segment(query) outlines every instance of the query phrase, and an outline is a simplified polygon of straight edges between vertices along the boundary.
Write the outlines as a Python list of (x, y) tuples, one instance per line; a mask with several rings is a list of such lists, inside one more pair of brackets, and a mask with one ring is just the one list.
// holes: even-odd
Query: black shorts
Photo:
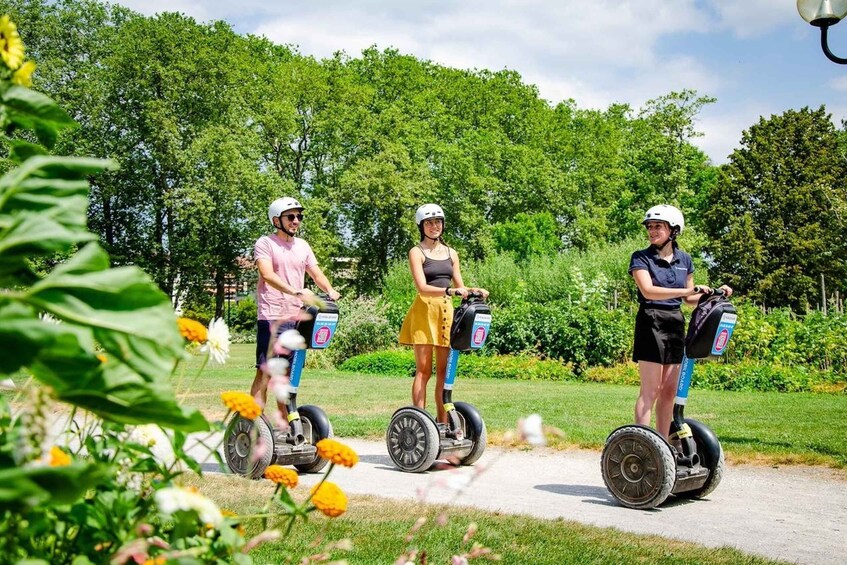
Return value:
[[(271, 343), (271, 333), (270, 328), (271, 322), (267, 320), (257, 320), (257, 327), (256, 364), (256, 368), (259, 368), (267, 359)], [(280, 324), (276, 331), (275, 337), (277, 337), (286, 330), (290, 329), (294, 329), (296, 325), (296, 321), (288, 321)], [(293, 357), (293, 351), (287, 355), (278, 357), (285, 357), (291, 364)]]
[(662, 309), (641, 307), (636, 315), (633, 361), (643, 361), (663, 364), (680, 364), (683, 358), (684, 350), (684, 319), (680, 309)]

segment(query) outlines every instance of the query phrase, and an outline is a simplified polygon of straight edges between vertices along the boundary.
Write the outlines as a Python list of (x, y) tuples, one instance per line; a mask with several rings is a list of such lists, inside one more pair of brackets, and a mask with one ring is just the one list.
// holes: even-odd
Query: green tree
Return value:
[(839, 135), (822, 105), (817, 111), (806, 108), (764, 118), (744, 132), (740, 147), (731, 154), (729, 163), (721, 169), (719, 182), (710, 195), (711, 207), (705, 211), (705, 228), (715, 242), (713, 278), (730, 284), (755, 299), (774, 306), (788, 305), (801, 309), (820, 302), (820, 278), (825, 277), (830, 290), (843, 289), (847, 267), (847, 246), (844, 237), (847, 214), (847, 165), (839, 150)]
[(557, 228), (556, 221), (550, 213), (544, 212), (534, 214), (518, 213), (512, 221), (495, 225), (493, 229), (493, 236), (496, 250), (500, 252), (513, 252), (518, 260), (524, 260), (537, 255), (551, 255), (556, 253), (560, 246), (560, 238), (556, 232)]

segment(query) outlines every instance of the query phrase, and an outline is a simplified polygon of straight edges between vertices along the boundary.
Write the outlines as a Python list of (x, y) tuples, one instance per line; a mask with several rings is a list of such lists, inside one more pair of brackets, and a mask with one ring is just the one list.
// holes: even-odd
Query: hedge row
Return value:
[[(489, 378), (531, 380), (574, 380), (576, 376), (570, 366), (556, 361), (539, 359), (531, 356), (501, 356), (497, 355), (487, 356), (470, 353), (462, 355), (456, 372), (459, 378)], [(359, 355), (346, 360), (339, 368), (345, 371), (364, 373), (414, 376), (415, 368), (414, 353), (410, 350), (389, 350)]]
[[(835, 379), (831, 372), (756, 363), (747, 361), (731, 364), (717, 361), (699, 363), (695, 366), (692, 387), (698, 389), (736, 391), (803, 392), (836, 392), (847, 393), (847, 381)], [(516, 356), (465, 354), (460, 361), (457, 374), (461, 378), (493, 378), (523, 380), (549, 380), (553, 381), (578, 380), (616, 384), (638, 385), (639, 381), (637, 366), (633, 363), (624, 363), (609, 367), (594, 367), (579, 375), (575, 374), (570, 366), (554, 360), (541, 360), (535, 357), (522, 355)], [(405, 376), (413, 376), (415, 369), (413, 352), (409, 350), (389, 350), (359, 355), (345, 361), (339, 368), (351, 372)]]

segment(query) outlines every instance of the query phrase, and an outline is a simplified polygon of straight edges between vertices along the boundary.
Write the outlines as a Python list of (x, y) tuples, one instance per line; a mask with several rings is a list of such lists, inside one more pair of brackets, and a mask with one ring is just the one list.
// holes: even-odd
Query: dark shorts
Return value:
[(677, 309), (672, 310), (641, 307), (636, 315), (633, 361), (643, 361), (663, 364), (678, 364), (682, 362), (684, 351), (684, 320), (681, 310)]
[[(271, 322), (267, 320), (257, 320), (257, 327), (256, 364), (256, 368), (259, 368), (267, 359), (271, 344)], [(287, 321), (280, 324), (276, 329), (275, 338), (288, 329), (294, 329), (296, 325), (296, 321)], [(293, 351), (287, 355), (276, 355), (276, 357), (285, 357), (291, 364), (293, 357)]]

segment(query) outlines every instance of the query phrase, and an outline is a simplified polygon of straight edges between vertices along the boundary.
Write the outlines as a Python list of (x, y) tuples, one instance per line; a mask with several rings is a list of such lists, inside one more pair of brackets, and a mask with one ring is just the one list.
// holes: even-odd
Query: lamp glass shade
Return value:
[(847, 15), (847, 0), (797, 0), (797, 9), (801, 16), (809, 23), (813, 23), (819, 20), (832, 20), (839, 21)]

